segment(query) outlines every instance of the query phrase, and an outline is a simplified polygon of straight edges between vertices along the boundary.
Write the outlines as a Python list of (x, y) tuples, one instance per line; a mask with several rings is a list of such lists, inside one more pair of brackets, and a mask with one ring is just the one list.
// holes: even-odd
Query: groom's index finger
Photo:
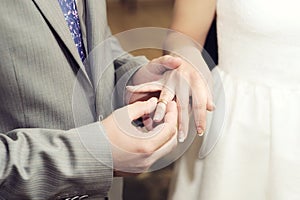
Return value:
[(175, 134), (177, 138), (177, 116), (178, 118), (177, 106), (175, 102), (176, 101), (172, 101), (168, 103), (165, 116), (164, 123), (161, 124), (156, 127), (151, 131), (149, 132), (153, 133), (154, 131), (154, 137), (150, 137), (152, 138), (147, 142), (150, 142), (152, 145), (154, 149), (152, 150), (154, 151), (158, 149), (164, 145), (174, 137)]

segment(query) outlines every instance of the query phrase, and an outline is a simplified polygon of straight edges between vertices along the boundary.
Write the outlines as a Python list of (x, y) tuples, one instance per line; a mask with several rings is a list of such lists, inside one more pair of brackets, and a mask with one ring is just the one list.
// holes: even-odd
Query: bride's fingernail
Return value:
[(202, 128), (198, 127), (197, 130), (198, 137), (199, 135), (200, 137), (203, 136), (204, 132), (204, 130)]
[(182, 143), (185, 141), (185, 135), (183, 131), (179, 131), (178, 140), (181, 144)]
[(158, 113), (155, 114), (153, 119), (156, 123), (157, 122), (161, 121), (162, 117), (162, 114), (158, 112)]
[(200, 136), (201, 138), (204, 134), (204, 132), (200, 133), (201, 134), (198, 133), (199, 138)]

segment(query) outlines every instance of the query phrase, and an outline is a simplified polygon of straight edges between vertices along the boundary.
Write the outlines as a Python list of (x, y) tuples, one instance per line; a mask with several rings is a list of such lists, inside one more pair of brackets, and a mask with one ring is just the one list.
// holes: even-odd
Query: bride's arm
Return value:
[[(166, 109), (166, 104), (176, 98), (178, 110), (178, 137), (180, 142), (183, 142), (187, 137), (189, 126), (189, 108), (191, 102), (194, 115), (194, 119), (197, 132), (200, 136), (204, 134), (206, 127), (206, 110), (213, 111), (215, 107), (213, 102), (212, 93), (212, 79), (208, 68), (201, 54), (202, 47), (196, 44), (194, 40), (203, 45), (207, 34), (215, 14), (215, 0), (176, 0), (174, 8), (174, 16), (171, 28), (176, 31), (170, 31), (164, 43), (164, 47), (165, 53), (180, 57), (179, 61), (180, 65), (175, 68), (166, 70), (160, 80), (144, 84), (131, 87), (131, 92), (142, 93), (161, 90), (159, 100), (153, 120), (159, 122), (163, 119)], [(167, 61), (172, 58), (167, 56), (163, 58)], [(183, 34), (190, 36), (186, 38)], [(151, 126), (152, 122), (148, 124)]]
[[(215, 107), (213, 100), (212, 90), (213, 80), (209, 69), (201, 53), (203, 47), (210, 27), (215, 15), (216, 0), (175, 0), (173, 15), (173, 20), (170, 28), (174, 30), (169, 33), (164, 44), (164, 53), (183, 58), (182, 65), (174, 71), (178, 73), (177, 77), (183, 78), (189, 84), (184, 86), (178, 80), (172, 81), (177, 83), (176, 86), (169, 85), (165, 88), (179, 88), (176, 92), (176, 97), (178, 105), (179, 119), (178, 118), (179, 134), (179, 141), (185, 139), (188, 133), (189, 125), (189, 116), (187, 110), (189, 106), (186, 96), (190, 96), (193, 100), (192, 107), (194, 114), (194, 119), (197, 131), (200, 136), (204, 134), (206, 127), (206, 110), (213, 111)], [(164, 88), (161, 92), (160, 99), (166, 99), (167, 96)], [(187, 37), (177, 32), (180, 32), (190, 37)], [(189, 94), (185, 94), (183, 91), (189, 91)], [(171, 83), (170, 78), (167, 82)]]
[(203, 46), (208, 32), (215, 15), (216, 0), (176, 0), (174, 7), (173, 20), (171, 25), (171, 29), (181, 32), (191, 37)]

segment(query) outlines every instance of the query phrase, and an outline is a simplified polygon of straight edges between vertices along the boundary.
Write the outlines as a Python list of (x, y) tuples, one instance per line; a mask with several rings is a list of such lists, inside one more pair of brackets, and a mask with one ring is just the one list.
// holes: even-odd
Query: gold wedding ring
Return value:
[(167, 101), (163, 99), (160, 99), (159, 98), (158, 103), (162, 103), (166, 105), (167, 107), (168, 102)]

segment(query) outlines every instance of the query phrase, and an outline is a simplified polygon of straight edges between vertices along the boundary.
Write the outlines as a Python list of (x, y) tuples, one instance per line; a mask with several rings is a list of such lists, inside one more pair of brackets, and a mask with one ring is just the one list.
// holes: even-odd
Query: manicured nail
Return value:
[(200, 136), (201, 138), (204, 134), (204, 132), (200, 133), (201, 134), (198, 133), (199, 138)]
[(179, 131), (178, 140), (181, 144), (182, 143), (185, 141), (185, 135), (183, 131)]
[(204, 132), (205, 131), (201, 129), (203, 128), (198, 127), (197, 130), (198, 137), (199, 135), (200, 137), (203, 136)]
[(158, 112), (156, 113), (155, 114), (155, 115), (153, 119), (156, 123), (157, 122), (161, 121), (162, 117), (162, 114)]

